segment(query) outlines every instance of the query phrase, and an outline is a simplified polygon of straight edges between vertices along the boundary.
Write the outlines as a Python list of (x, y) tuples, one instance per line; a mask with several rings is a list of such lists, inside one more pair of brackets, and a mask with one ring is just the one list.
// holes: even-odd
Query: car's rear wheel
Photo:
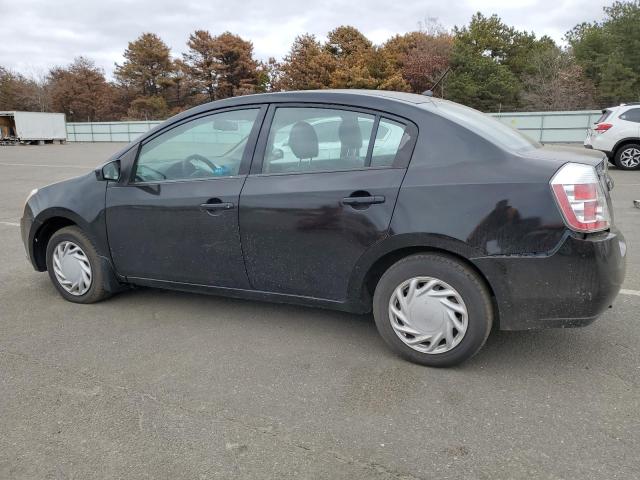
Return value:
[(69, 226), (61, 229), (54, 233), (48, 242), (46, 254), (47, 269), (52, 282), (61, 295), (67, 300), (77, 303), (93, 303), (105, 299), (111, 295), (104, 288), (104, 277), (105, 273), (94, 246), (91, 241), (82, 230), (74, 226)]
[(455, 365), (474, 356), (485, 343), (493, 323), (493, 309), (490, 295), (482, 279), (471, 268), (451, 257), (438, 254), (417, 254), (405, 258), (392, 265), (382, 276), (376, 287), (373, 303), (374, 318), (379, 332), (390, 347), (401, 356), (413, 362), (434, 367), (443, 367)]
[(635, 170), (640, 168), (640, 144), (627, 144), (617, 150), (614, 159), (614, 163), (619, 169), (626, 170)]

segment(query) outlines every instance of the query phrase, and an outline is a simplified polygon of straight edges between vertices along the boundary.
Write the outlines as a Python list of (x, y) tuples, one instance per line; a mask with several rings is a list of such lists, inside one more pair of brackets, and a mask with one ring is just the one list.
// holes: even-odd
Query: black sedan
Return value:
[(606, 159), (568, 150), (545, 148), (486, 115), (454, 103), (420, 95), (389, 92), (352, 90), (295, 92), (245, 96), (206, 104), (174, 116), (120, 151), (95, 172), (36, 190), (28, 198), (21, 223), (22, 237), (34, 269), (47, 272), (63, 298), (76, 303), (93, 303), (127, 287), (139, 285), (324, 307), (360, 313), (373, 312), (378, 331), (393, 350), (409, 360), (431, 366), (449, 366), (469, 358), (482, 347), (492, 327), (509, 330), (588, 325), (613, 303), (624, 277), (626, 245), (613, 223)]

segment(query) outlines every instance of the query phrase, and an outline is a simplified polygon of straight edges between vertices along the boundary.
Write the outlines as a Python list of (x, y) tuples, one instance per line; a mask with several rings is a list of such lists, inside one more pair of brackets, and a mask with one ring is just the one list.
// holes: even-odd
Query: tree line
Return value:
[(261, 61), (255, 58), (252, 43), (230, 32), (214, 35), (205, 30), (197, 30), (189, 36), (184, 53), (177, 58), (157, 34), (145, 33), (127, 45), (123, 63), (115, 65), (113, 80), (109, 81), (91, 59), (78, 57), (70, 65), (53, 68), (41, 79), (29, 77), (0, 66), (0, 110), (56, 111), (65, 113), (68, 121), (92, 121), (162, 119), (203, 102), (254, 93), (305, 89), (348, 88), (382, 89), (421, 93), (439, 82), (432, 94), (485, 111), (529, 111), (591, 109), (640, 99), (640, 0), (616, 2), (605, 8), (603, 21), (581, 23), (565, 34), (566, 46), (560, 46), (552, 39), (506, 25), (496, 14), (488, 17), (476, 12), (467, 24), (447, 32), (433, 19), (421, 24), (416, 31), (394, 36), (381, 45), (376, 45), (354, 26), (340, 26), (329, 32), (324, 42), (310, 34), (298, 35), (284, 59)]

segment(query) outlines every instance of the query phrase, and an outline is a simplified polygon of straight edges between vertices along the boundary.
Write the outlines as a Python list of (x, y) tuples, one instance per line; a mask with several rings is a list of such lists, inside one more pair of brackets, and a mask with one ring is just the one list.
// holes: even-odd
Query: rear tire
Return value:
[(379, 333), (395, 353), (412, 362), (433, 367), (446, 367), (456, 365), (470, 358), (477, 353), (484, 344), (491, 330), (493, 319), (493, 307), (490, 294), (485, 284), (476, 272), (461, 262), (449, 256), (438, 254), (415, 254), (402, 259), (390, 267), (382, 276), (376, 287), (373, 302), (373, 313)]
[(618, 149), (614, 157), (614, 163), (616, 167), (622, 170), (635, 170), (640, 169), (640, 144), (627, 144)]
[(93, 243), (81, 229), (75, 226), (69, 226), (56, 231), (51, 237), (47, 245), (46, 256), (46, 261), (48, 273), (52, 282), (62, 297), (71, 302), (85, 304), (94, 303), (106, 299), (111, 295), (104, 287), (105, 275), (109, 274), (104, 269)]

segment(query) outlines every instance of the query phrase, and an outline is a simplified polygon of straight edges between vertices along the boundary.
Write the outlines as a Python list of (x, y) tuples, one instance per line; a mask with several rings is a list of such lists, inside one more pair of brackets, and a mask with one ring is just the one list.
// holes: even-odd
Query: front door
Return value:
[[(417, 134), (415, 127), (405, 122), (366, 112), (337, 108), (281, 106), (270, 111), (270, 128), (262, 132), (251, 173), (245, 182), (240, 201), (240, 228), (247, 270), (252, 285), (256, 290), (342, 301), (346, 298), (348, 281), (356, 262), (367, 249), (386, 236), (396, 200)], [(332, 125), (336, 128), (335, 135), (326, 135), (317, 130)], [(333, 144), (324, 145), (323, 140)]]
[(260, 107), (244, 108), (205, 115), (179, 124), (143, 142), (127, 179), (108, 186), (106, 200), (106, 221), (108, 238), (112, 256), (117, 272), (132, 279), (145, 279), (236, 288), (248, 288), (249, 284), (244, 266), (238, 224), (238, 209), (239, 195), (245, 180), (263, 111)]

